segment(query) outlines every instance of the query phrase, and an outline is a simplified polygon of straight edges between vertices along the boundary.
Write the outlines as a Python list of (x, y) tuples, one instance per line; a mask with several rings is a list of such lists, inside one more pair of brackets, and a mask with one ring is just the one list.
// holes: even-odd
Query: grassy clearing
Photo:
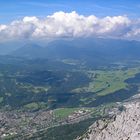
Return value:
[(58, 118), (62, 119), (67, 117), (75, 112), (79, 110), (88, 110), (93, 112), (94, 110), (94, 108), (61, 108), (54, 110), (54, 115)]
[(46, 103), (42, 102), (37, 102), (39, 103), (33, 102), (25, 105), (24, 104), (24, 109), (29, 110), (35, 110), (42, 109), (47, 107)]
[(0, 97), (0, 103), (4, 102), (3, 101), (3, 97)]
[(55, 110), (54, 109), (54, 113), (56, 117), (60, 118), (64, 118), (68, 116), (76, 111), (80, 110), (77, 108), (60, 108)]

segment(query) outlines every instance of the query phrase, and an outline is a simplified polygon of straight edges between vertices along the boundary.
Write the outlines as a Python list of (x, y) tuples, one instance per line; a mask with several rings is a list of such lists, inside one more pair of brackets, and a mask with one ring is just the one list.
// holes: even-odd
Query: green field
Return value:
[(126, 79), (134, 77), (135, 75), (136, 74), (140, 72), (140, 69), (138, 68), (132, 68), (134, 69), (122, 70), (117, 70), (105, 71), (101, 70), (91, 71), (86, 71), (86, 73), (91, 80), (87, 86), (81, 88), (77, 88), (71, 91), (73, 92), (80, 93), (89, 92), (93, 92), (97, 94), (99, 96), (103, 96), (112, 93), (121, 89), (126, 89), (128, 85), (125, 81)]
[(87, 110), (91, 112), (94, 112), (95, 109), (93, 108), (58, 108), (60, 109), (55, 109), (54, 112), (55, 117), (62, 119), (67, 117), (77, 111), (82, 110)]
[(77, 108), (61, 108), (54, 110), (54, 113), (56, 117), (60, 118), (64, 118), (68, 116), (74, 112), (80, 110)]

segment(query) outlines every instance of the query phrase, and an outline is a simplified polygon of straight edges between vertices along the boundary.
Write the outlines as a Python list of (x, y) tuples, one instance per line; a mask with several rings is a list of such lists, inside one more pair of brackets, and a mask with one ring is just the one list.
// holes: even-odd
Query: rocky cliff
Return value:
[(133, 99), (133, 102), (132, 100), (129, 102), (124, 103), (123, 105), (125, 108), (125, 110), (121, 113), (117, 115), (112, 116), (111, 119), (103, 119), (98, 121), (94, 123), (84, 135), (76, 139), (79, 140), (140, 140), (140, 100), (138, 99)]

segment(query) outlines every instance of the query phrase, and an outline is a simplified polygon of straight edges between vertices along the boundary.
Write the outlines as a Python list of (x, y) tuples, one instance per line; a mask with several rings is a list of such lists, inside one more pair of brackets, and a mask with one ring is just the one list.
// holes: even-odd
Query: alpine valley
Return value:
[[(5, 140), (62, 140), (87, 139), (88, 136), (94, 139), (94, 133), (92, 129), (99, 120), (107, 120), (114, 117), (117, 114), (122, 114), (128, 104), (128, 101), (132, 102), (132, 100), (139, 100), (139, 98), (133, 98), (137, 97), (140, 90), (140, 41), (114, 39), (94, 38), (84, 38), (58, 39), (43, 43), (25, 42), (24, 43), (19, 41), (2, 43), (0, 45), (0, 123), (0, 139)], [(97, 129), (99, 127), (100, 123), (96, 128)], [(91, 128), (91, 133), (89, 132)], [(93, 134), (92, 136), (88, 134)]]

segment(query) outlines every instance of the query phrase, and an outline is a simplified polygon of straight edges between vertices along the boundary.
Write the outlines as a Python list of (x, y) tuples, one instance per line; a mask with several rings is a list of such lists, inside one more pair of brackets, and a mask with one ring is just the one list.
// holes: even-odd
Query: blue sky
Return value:
[(24, 1), (18, 0), (7, 0), (9, 1), (0, 0), (0, 23), (8, 23), (14, 20), (19, 19), (25, 16), (31, 16), (44, 17), (55, 12), (60, 11), (68, 12), (75, 11), (80, 14), (87, 15), (95, 15), (99, 17), (110, 16), (122, 15), (126, 15), (130, 18), (139, 18), (140, 16), (140, 0), (68, 0), (70, 1), (62, 0), (22, 0)]

